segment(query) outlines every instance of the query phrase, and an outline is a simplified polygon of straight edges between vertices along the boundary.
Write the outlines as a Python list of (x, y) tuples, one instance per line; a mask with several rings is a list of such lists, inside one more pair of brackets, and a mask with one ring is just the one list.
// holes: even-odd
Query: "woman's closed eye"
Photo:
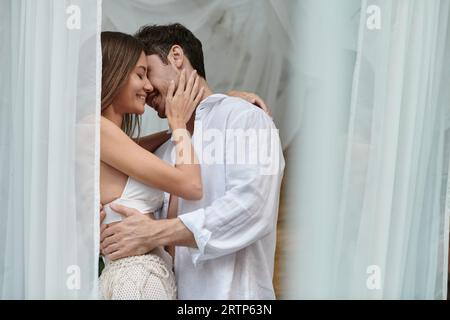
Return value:
[(140, 79), (143, 80), (146, 78), (147, 70), (144, 66), (139, 66), (136, 68), (136, 72)]

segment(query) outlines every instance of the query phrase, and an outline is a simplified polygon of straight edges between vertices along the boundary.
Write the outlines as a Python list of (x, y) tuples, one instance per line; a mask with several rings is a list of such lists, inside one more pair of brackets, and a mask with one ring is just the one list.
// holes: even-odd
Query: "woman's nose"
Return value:
[(147, 78), (144, 85), (144, 90), (150, 92), (152, 92), (154, 89), (149, 79)]

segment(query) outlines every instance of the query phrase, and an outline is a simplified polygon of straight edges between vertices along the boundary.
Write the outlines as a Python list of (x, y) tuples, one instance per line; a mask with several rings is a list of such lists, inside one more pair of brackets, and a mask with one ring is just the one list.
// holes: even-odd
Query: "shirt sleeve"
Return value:
[[(195, 265), (202, 261), (212, 259), (236, 252), (262, 238), (274, 230), (277, 219), (280, 187), (285, 163), (281, 148), (278, 131), (274, 125), (272, 119), (256, 108), (252, 108), (243, 112), (236, 112), (235, 117), (230, 117), (225, 140), (225, 160), (226, 192), (222, 197), (218, 198), (208, 207), (199, 209), (179, 216), (182, 221), (194, 235), (198, 248), (190, 250), (192, 260)], [(245, 141), (249, 142), (245, 148), (237, 142)]]

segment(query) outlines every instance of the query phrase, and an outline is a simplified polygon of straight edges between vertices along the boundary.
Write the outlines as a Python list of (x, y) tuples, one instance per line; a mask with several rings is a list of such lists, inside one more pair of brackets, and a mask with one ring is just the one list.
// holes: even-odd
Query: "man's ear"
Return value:
[(183, 68), (185, 60), (185, 57), (183, 49), (178, 45), (173, 45), (175, 46), (172, 46), (169, 52), (168, 59), (176, 68), (180, 70)]

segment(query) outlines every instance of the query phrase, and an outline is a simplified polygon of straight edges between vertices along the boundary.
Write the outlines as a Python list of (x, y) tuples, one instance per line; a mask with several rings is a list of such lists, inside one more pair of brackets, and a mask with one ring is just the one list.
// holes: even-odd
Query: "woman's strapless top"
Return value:
[(111, 209), (110, 204), (116, 203), (128, 207), (136, 209), (145, 214), (151, 213), (157, 211), (162, 207), (164, 198), (164, 193), (158, 189), (145, 185), (130, 177), (129, 177), (121, 196), (119, 198), (104, 206), (104, 210), (106, 214), (106, 217), (103, 223), (106, 224), (123, 220), (122, 217), (123, 216)]
[[(145, 185), (130, 177), (129, 177), (121, 196), (117, 199), (104, 206), (104, 210), (106, 214), (103, 224), (108, 224), (122, 220), (123, 216), (113, 210), (110, 206), (111, 204), (115, 203), (139, 210), (141, 213), (146, 214), (154, 212), (158, 210), (163, 206), (164, 196), (163, 192), (155, 188)], [(172, 269), (172, 258), (163, 248), (157, 247), (150, 253), (157, 255), (163, 259), (170, 270)], [(108, 259), (104, 258), (107, 265), (111, 262)]]

